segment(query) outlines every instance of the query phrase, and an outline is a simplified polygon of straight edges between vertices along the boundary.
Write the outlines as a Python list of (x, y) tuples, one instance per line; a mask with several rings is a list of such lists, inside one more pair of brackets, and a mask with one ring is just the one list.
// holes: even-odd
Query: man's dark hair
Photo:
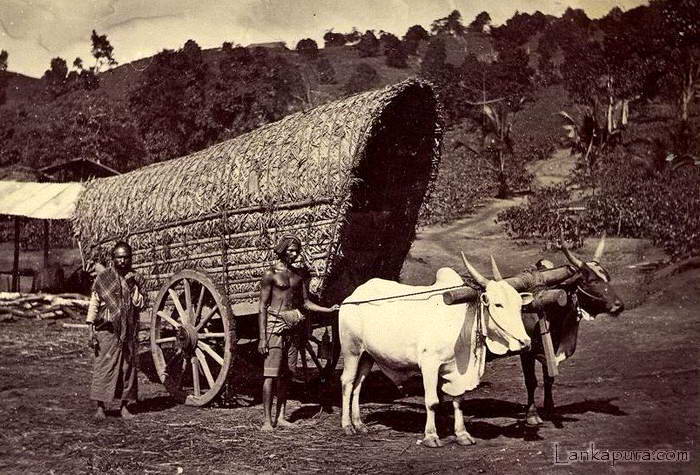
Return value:
[(129, 252), (129, 256), (133, 254), (131, 246), (125, 241), (118, 241), (114, 246), (112, 249), (112, 255), (113, 257), (117, 249), (121, 248), (125, 249)]

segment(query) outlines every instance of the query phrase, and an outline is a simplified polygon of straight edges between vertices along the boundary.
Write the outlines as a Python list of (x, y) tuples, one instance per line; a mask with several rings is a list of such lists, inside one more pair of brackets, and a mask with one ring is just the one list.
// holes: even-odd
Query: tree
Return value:
[(319, 51), (317, 43), (312, 39), (306, 38), (301, 40), (297, 43), (296, 48), (297, 53), (304, 57), (308, 59), (316, 59), (319, 55)]
[(334, 84), (336, 81), (335, 74), (335, 70), (332, 65), (330, 61), (324, 56), (319, 59), (316, 63), (316, 67), (319, 75), (319, 81), (323, 84)]
[(483, 32), (485, 27), (491, 24), (491, 17), (486, 11), (482, 11), (482, 12), (478, 14), (468, 27), (470, 31), (477, 32)]
[(113, 47), (108, 40), (106, 35), (98, 35), (95, 30), (92, 30), (91, 38), (92, 46), (91, 52), (96, 61), (95, 66), (95, 74), (99, 73), (104, 66), (111, 67), (119, 63), (113, 58)]
[(148, 153), (157, 160), (161, 160), (185, 154), (209, 144), (216, 135), (208, 118), (208, 111), (206, 105), (206, 83), (208, 76), (208, 68), (202, 59), (201, 50), (194, 40), (188, 40), (180, 51), (164, 50), (156, 55), (152, 63), (144, 72), (142, 81), (132, 93), (129, 99), (130, 106), (143, 133)]
[(348, 33), (344, 35), (346, 43), (354, 43), (360, 40), (362, 35), (360, 33), (357, 29), (356, 27), (353, 27), (350, 33)]
[(435, 78), (441, 75), (446, 66), (446, 52), (444, 39), (438, 37), (432, 39), (428, 45), (423, 56), (421, 66), (421, 74), (429, 78)]
[(338, 33), (333, 32), (332, 29), (325, 33), (323, 37), (324, 41), (324, 47), (331, 47), (344, 46), (347, 42), (345, 35)]
[(47, 91), (52, 99), (67, 92), (68, 89), (67, 84), (68, 69), (66, 61), (59, 57), (51, 59), (50, 65), (50, 69), (46, 70), (42, 78), (45, 82)]
[(407, 68), (407, 54), (401, 41), (394, 35), (390, 33), (385, 33), (380, 37), (380, 41), (384, 46), (384, 53), (386, 57), (386, 65), (395, 68)]
[(511, 136), (513, 126), (517, 112), (521, 110), (524, 99), (523, 97), (514, 107), (509, 108), (504, 101), (497, 102), (490, 104), (484, 104), (482, 109), (485, 120), (482, 121), (482, 130), (484, 145), (484, 150), (486, 154), (491, 160), (495, 168), (499, 182), (498, 198), (505, 198), (510, 195), (510, 191), (507, 180), (506, 163), (506, 156), (514, 154), (514, 142)]
[(0, 106), (4, 104), (6, 100), (6, 94), (7, 80), (6, 73), (8, 66), (8, 52), (4, 50), (0, 50)]
[(360, 57), (371, 57), (375, 56), (379, 53), (379, 49), (380, 43), (376, 36), (371, 30), (367, 30), (362, 36), (357, 46), (358, 51)]
[(414, 55), (418, 55), (418, 47), (421, 41), (429, 41), (429, 33), (420, 25), (412, 25), (407, 31), (403, 38), (403, 42), (404, 48), (407, 54)]
[(664, 1), (654, 0), (650, 7), (659, 13), (661, 18), (662, 32), (661, 36), (665, 47), (661, 57), (666, 65), (665, 78), (666, 90), (677, 97), (679, 111), (679, 117), (684, 124), (688, 122), (690, 104), (697, 93), (697, 83), (700, 77), (700, 10), (695, 0), (668, 0)]
[(434, 21), (431, 25), (431, 32), (436, 35), (441, 34), (463, 35), (465, 28), (462, 23), (462, 18), (461, 13), (457, 10), (453, 10), (447, 17), (441, 18)]
[(379, 80), (379, 75), (373, 67), (366, 63), (359, 63), (356, 69), (349, 79), (344, 87), (344, 92), (347, 94), (352, 94), (365, 91), (371, 88), (377, 84)]

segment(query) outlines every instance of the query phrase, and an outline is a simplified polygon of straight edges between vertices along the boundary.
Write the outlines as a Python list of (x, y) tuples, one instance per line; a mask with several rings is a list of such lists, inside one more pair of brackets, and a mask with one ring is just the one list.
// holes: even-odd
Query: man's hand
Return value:
[(89, 327), (89, 333), (88, 346), (93, 349), (97, 349), (98, 345), (98, 341), (95, 333), (94, 326), (95, 325), (90, 324)]
[(340, 304), (336, 304), (334, 305), (328, 309), (328, 313), (331, 313), (339, 311), (341, 306)]
[(268, 343), (265, 338), (261, 338), (259, 341), (258, 348), (259, 353), (264, 356), (268, 355), (269, 350)]

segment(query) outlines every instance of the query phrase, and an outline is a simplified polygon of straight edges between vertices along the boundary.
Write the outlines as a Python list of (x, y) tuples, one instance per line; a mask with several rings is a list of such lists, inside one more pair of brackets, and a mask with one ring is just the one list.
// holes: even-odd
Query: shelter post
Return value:
[(49, 246), (50, 240), (49, 236), (50, 230), (50, 221), (47, 219), (43, 221), (44, 240), (43, 255), (43, 264), (44, 268), (47, 268), (49, 263)]
[(12, 275), (12, 287), (11, 289), (14, 293), (19, 291), (19, 250), (20, 228), (21, 224), (19, 216), (14, 216), (14, 253)]

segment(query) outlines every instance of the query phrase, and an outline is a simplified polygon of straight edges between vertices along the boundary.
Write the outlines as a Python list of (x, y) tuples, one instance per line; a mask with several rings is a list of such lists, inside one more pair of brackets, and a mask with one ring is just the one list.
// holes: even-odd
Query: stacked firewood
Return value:
[(12, 320), (16, 317), (45, 320), (67, 318), (84, 321), (87, 311), (89, 300), (86, 296), (79, 294), (24, 294), (13, 292), (0, 292), (0, 321)]

